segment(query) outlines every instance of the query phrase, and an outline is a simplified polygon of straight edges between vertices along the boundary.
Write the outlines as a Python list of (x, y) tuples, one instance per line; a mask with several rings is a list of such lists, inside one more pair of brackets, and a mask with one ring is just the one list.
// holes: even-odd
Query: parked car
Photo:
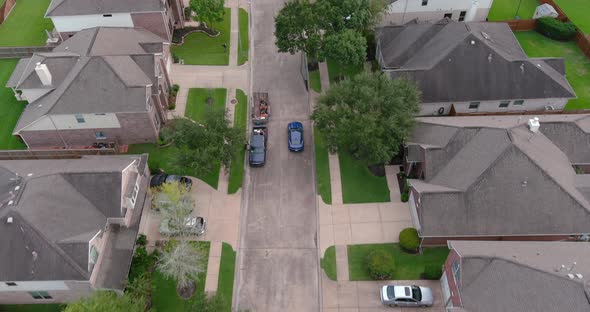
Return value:
[(249, 145), (249, 162), (250, 166), (255, 167), (259, 167), (264, 166), (266, 159), (266, 147), (268, 134), (266, 126), (256, 126), (253, 127)]
[(381, 302), (386, 305), (392, 306), (409, 307), (423, 307), (432, 306), (434, 302), (433, 294), (431, 289), (427, 287), (422, 287), (414, 285), (412, 286), (385, 285), (381, 289)]
[(288, 146), (289, 150), (295, 152), (299, 152), (304, 150), (303, 127), (303, 123), (295, 121), (288, 124)]
[(190, 190), (192, 186), (192, 181), (190, 178), (183, 176), (174, 175), (170, 175), (165, 173), (164, 173), (153, 175), (150, 182), (150, 187), (156, 187), (161, 185), (165, 183), (176, 182), (178, 182), (186, 186), (187, 189)]
[[(184, 229), (187, 234), (199, 236), (204, 234), (206, 230), (206, 221), (201, 217), (187, 217), (185, 220)], [(180, 234), (180, 230), (172, 223), (170, 219), (163, 219), (160, 225), (160, 234), (164, 236), (176, 236)]]

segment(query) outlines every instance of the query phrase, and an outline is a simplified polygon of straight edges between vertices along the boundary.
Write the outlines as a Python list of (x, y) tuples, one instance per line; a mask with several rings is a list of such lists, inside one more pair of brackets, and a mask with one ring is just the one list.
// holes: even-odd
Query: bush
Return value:
[(179, 63), (180, 58), (178, 56), (176, 53), (172, 52), (173, 63)]
[(184, 8), (184, 14), (185, 20), (190, 20), (191, 18), (192, 8), (189, 6), (188, 6)]
[(180, 86), (177, 84), (173, 84), (172, 89), (172, 93), (175, 97), (176, 96), (179, 90)]
[(409, 191), (410, 193), (409, 185), (407, 181), (407, 177), (404, 177), (403, 184), (403, 190), (401, 194), (401, 201), (404, 202), (408, 202), (409, 198)]
[(141, 233), (137, 239), (136, 244), (139, 246), (146, 246), (147, 244), (147, 239), (146, 235), (142, 234)]
[(173, 102), (171, 101), (168, 106), (169, 111), (170, 110), (174, 110), (176, 106), (175, 102)]
[(395, 263), (394, 259), (392, 255), (383, 250), (374, 250), (367, 256), (366, 261), (367, 269), (371, 277), (376, 280), (381, 280), (392, 279), (394, 274), (395, 268)]
[(550, 38), (555, 40), (566, 41), (570, 40), (574, 38), (576, 34), (576, 27), (570, 22), (563, 22), (557, 19), (550, 17), (543, 17), (536, 20), (536, 30), (540, 33)]
[(399, 237), (400, 245), (404, 250), (412, 252), (416, 252), (420, 244), (420, 241), (417, 230), (414, 228), (406, 228), (400, 232)]
[(366, 59), (367, 61), (371, 61), (375, 60), (376, 56), (376, 41), (375, 32), (373, 31), (366, 31), (364, 34), (367, 44), (367, 49), (366, 53), (367, 55)]
[(441, 266), (437, 265), (426, 265), (424, 270), (423, 277), (424, 279), (433, 280), (437, 280), (441, 278), (442, 274), (442, 270)]

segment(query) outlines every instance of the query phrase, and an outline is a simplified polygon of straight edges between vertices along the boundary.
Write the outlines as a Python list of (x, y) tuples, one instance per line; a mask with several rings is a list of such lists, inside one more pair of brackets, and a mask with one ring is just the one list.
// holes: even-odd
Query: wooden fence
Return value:
[(508, 24), (512, 31), (523, 31), (532, 30), (534, 29), (536, 24), (536, 20), (532, 19), (520, 20), (522, 19), (513, 19), (515, 20), (511, 20), (501, 21)]
[(84, 155), (113, 155), (117, 154), (117, 150), (114, 148), (105, 148), (101, 149), (58, 149), (36, 150), (0, 150), (0, 160), (15, 160), (38, 159), (74, 159), (79, 158)]
[(0, 24), (2, 24), (6, 19), (9, 15), (16, 3), (16, 0), (5, 0), (5, 1), (0, 8)]

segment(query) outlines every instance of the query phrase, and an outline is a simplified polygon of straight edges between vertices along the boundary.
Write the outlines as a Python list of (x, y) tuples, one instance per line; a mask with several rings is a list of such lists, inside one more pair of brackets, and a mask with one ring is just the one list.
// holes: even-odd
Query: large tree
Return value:
[(348, 153), (367, 165), (372, 165), (386, 162), (399, 152), (399, 147), (408, 137), (415, 123), (413, 116), (419, 112), (420, 92), (413, 81), (402, 78), (393, 80), (381, 73), (362, 73), (350, 79), (345, 80), (331, 87), (326, 94), (320, 97), (317, 106), (312, 115), (315, 125), (327, 143), (330, 150)]
[[(339, 65), (360, 65), (365, 61), (367, 48), (367, 43), (365, 37), (360, 33), (350, 29), (327, 36), (325, 40), (324, 55), (328, 58), (338, 60)], [(340, 75), (342, 75), (342, 66), (339, 66), (340, 70)]]
[(206, 26), (212, 30), (214, 29), (213, 24), (222, 22), (225, 14), (224, 0), (190, 0), (190, 6), (192, 10), (196, 14), (194, 17), (195, 21), (201, 22), (206, 24)]
[(97, 312), (145, 312), (146, 305), (144, 298), (127, 295), (127, 294), (120, 296), (112, 292), (106, 291), (96, 291), (91, 296), (83, 298), (75, 302), (68, 304), (64, 311), (65, 312), (90, 312), (88, 311)]

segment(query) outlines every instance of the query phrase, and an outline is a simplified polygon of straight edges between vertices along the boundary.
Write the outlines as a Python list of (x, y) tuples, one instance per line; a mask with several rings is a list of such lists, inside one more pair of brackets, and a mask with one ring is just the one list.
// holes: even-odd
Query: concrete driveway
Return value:
[[(238, 266), (234, 300), (236, 310), (267, 311), (319, 311), (319, 263), (317, 247), (317, 215), (313, 166), (313, 146), (309, 118), (310, 110), (308, 96), (300, 71), (301, 56), (278, 53), (274, 43), (274, 16), (284, 6), (284, 1), (268, 0), (256, 0), (252, 4), (253, 27), (251, 31), (253, 38), (253, 81), (253, 91), (268, 92), (271, 105), (271, 120), (269, 124), (269, 141), (267, 163), (263, 168), (251, 168), (245, 182), (245, 201), (242, 207), (242, 218), (238, 256)], [(294, 120), (304, 122), (306, 149), (303, 153), (290, 153), (287, 148), (286, 124)]]

